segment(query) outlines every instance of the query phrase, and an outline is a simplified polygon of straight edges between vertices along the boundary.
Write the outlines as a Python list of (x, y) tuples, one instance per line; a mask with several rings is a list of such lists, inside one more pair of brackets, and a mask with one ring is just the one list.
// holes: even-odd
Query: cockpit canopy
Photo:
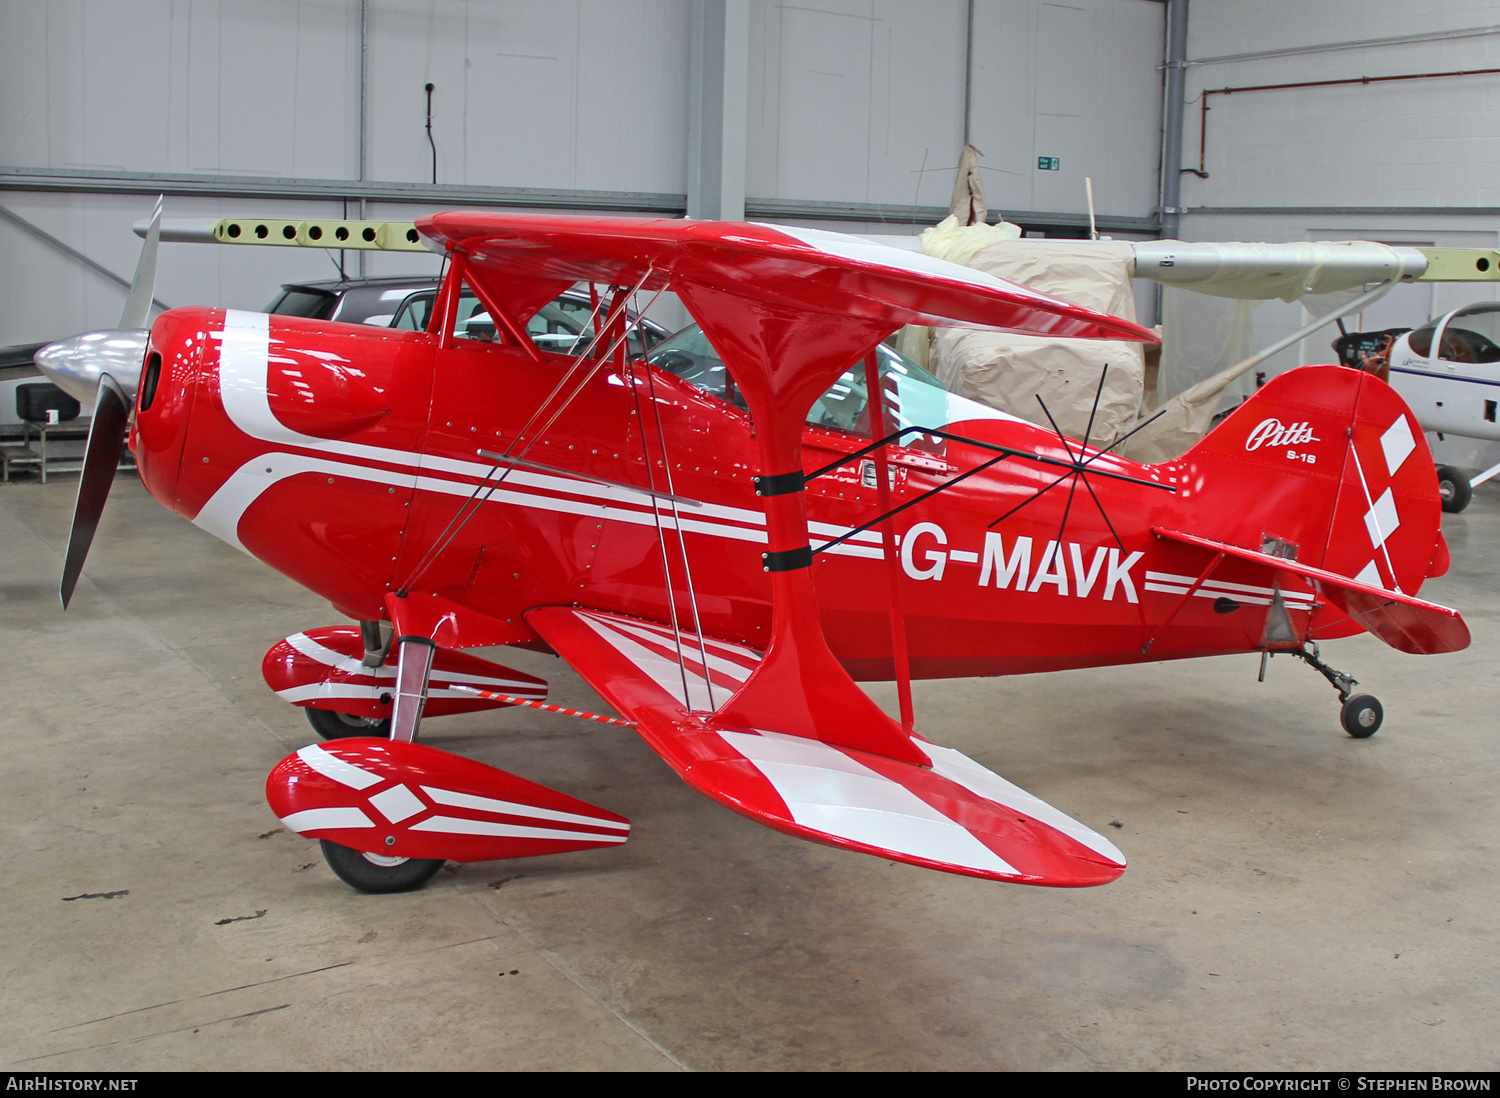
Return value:
[[(898, 427), (941, 426), (963, 421), (996, 419), (1011, 420), (1015, 417), (949, 392), (936, 377), (883, 342), (877, 347), (887, 406)], [(745, 405), (724, 362), (696, 323), (665, 339), (648, 354), (648, 361), (719, 398), (744, 409)], [(813, 426), (868, 436), (870, 428), (865, 370), (862, 360), (844, 372), (821, 398), (814, 402), (806, 421)]]
[[(1408, 338), (1409, 345), (1415, 353), (1427, 358), (1438, 358), (1447, 362), (1480, 364), (1500, 362), (1500, 302), (1469, 305), (1412, 332)], [(1442, 331), (1438, 348), (1434, 351), (1433, 342), (1438, 330)]]

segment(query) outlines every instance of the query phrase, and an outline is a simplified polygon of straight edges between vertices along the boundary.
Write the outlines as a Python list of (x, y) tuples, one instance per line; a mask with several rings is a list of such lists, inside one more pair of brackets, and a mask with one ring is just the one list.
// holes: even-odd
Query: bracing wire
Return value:
[[(656, 497), (656, 486), (645, 423), (645, 418), (640, 406), (640, 387), (634, 383), (634, 374), (632, 369), (631, 392), (635, 407), (648, 486), (653, 496), (652, 515), (660, 548), (669, 615), (682, 685), (684, 706), (690, 713), (693, 707), (687, 675), (687, 662), (682, 640), (672, 580), (672, 573), (661, 518), (660, 504)], [(665, 466), (665, 450), (663, 456)]]
[[(690, 566), (681, 517), (678, 509), (671, 469), (671, 461), (666, 449), (666, 440), (654, 388), (654, 379), (648, 366), (646, 373), (650, 396), (666, 478), (666, 484), (681, 554), (686, 588), (703, 665), (703, 675), (708, 698), (708, 705), (711, 712), (717, 709), (713, 696), (710, 664)], [(678, 645), (680, 651), (681, 643), (679, 638)]]
[[(626, 304), (655, 272), (650, 266), (628, 294), (619, 295), (608, 311), (603, 325), (595, 324), (595, 335), (588, 348), (577, 356), (502, 454), (502, 458), (524, 457), (571, 404), (614, 353), (641, 324), (646, 315), (665, 290), (659, 290), (633, 320), (622, 326), (617, 337), (561, 402), (550, 417), (522, 447), (522, 441), (545, 410), (583, 365), (606, 331), (618, 326), (619, 319), (625, 315)], [(497, 461), (480, 481), (400, 588), (400, 593), (408, 592), (517, 467)], [(599, 309), (597, 304), (591, 317), (591, 324), (597, 320)]]

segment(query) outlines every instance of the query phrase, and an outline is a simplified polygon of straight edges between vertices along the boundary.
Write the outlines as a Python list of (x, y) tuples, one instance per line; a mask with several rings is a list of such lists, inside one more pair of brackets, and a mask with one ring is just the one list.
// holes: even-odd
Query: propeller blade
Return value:
[(33, 343), (4, 347), (0, 347), (0, 381), (37, 376), (41, 373), (34, 360), (36, 353), (46, 346), (46, 343)]
[(76, 502), (75, 510), (60, 588), (61, 603), (66, 610), (74, 592), (115, 476), (129, 421), (130, 401), (113, 377), (106, 373), (101, 375)]
[(157, 255), (164, 202), (164, 198), (159, 196), (145, 239), (132, 284), (118, 327), (122, 329), (148, 329), (154, 294)]

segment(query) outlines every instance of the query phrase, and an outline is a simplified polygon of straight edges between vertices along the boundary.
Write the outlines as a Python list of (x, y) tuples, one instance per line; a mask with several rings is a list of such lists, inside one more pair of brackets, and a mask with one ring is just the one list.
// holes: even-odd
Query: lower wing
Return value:
[(1071, 887), (1108, 883), (1124, 871), (1125, 858), (1110, 841), (955, 750), (922, 742), (930, 768), (771, 729), (736, 728), (716, 720), (715, 714), (754, 670), (763, 654), (745, 646), (683, 632), (660, 623), (574, 607), (546, 607), (527, 612), (526, 621), (617, 710), (635, 722), (642, 737), (692, 788), (748, 817), (794, 836), (943, 871), (1001, 881)]

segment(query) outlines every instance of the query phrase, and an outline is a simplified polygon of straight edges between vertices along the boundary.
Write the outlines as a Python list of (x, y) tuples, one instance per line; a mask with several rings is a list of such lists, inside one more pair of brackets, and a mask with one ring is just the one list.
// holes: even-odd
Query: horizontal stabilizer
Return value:
[(1432, 654), (1461, 650), (1470, 644), (1470, 634), (1459, 612), (1412, 596), (1363, 583), (1352, 578), (1273, 555), (1159, 527), (1152, 528), (1156, 536), (1253, 563), (1296, 578), (1309, 585), (1369, 631), (1399, 651), (1415, 654)]
[(638, 724), (638, 731), (692, 788), (748, 817), (794, 836), (934, 869), (996, 880), (1057, 886), (1104, 884), (1124, 872), (1124, 856), (1106, 839), (953, 749), (921, 744), (933, 763), (930, 768), (775, 730), (732, 727), (713, 717), (760, 661), (760, 652), (745, 646), (674, 631), (666, 625), (592, 610), (551, 606), (527, 613), (527, 622), (616, 709)]

